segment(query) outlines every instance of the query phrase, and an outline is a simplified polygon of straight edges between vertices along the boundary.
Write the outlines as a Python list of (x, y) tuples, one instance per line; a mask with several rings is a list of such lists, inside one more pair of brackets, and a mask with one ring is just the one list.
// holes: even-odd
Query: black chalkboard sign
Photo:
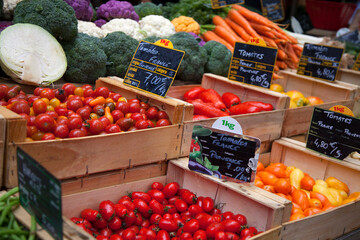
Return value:
[(256, 138), (231, 133), (212, 128), (207, 128), (199, 125), (195, 125), (192, 134), (192, 140), (189, 157), (189, 169), (202, 173), (214, 176), (222, 179), (226, 179), (237, 182), (250, 182), (254, 180), (258, 158), (258, 154), (257, 152), (260, 147), (260, 140)]
[(124, 84), (164, 97), (165, 97), (175, 77), (185, 52), (178, 50), (165, 47), (141, 40), (139, 44), (127, 71), (124, 80)]
[(360, 71), (360, 54), (358, 54), (356, 61), (353, 67), (353, 70)]
[(270, 88), (275, 63), (277, 55), (277, 48), (265, 47), (251, 44), (236, 42), (229, 70), (228, 77), (231, 80), (242, 82), (249, 84), (266, 88)]
[(303, 49), (300, 59), (297, 71), (297, 74), (302, 75), (309, 76), (323, 80), (334, 81), (336, 77), (338, 71), (339, 65), (344, 49), (342, 48), (320, 45), (305, 43)]
[(307, 139), (306, 147), (331, 157), (341, 160), (348, 157), (352, 159), (352, 154), (356, 152), (360, 153), (360, 119), (336, 112), (330, 110), (326, 110), (315, 107), (313, 113)]
[(284, 13), (284, 9), (282, 0), (262, 0), (261, 3), (263, 16), (264, 16), (270, 20), (275, 22), (280, 21), (281, 21), (285, 18)]
[(18, 183), (20, 195), (20, 203), (29, 214), (35, 216), (37, 222), (55, 239), (63, 239), (62, 203), (61, 192), (61, 186), (59, 181), (43, 167), (20, 148), (17, 148)]
[(360, 32), (357, 30), (353, 31), (352, 31), (335, 38), (336, 40), (344, 42), (348, 42), (352, 43), (356, 45), (360, 45)]
[(211, 0), (212, 8), (215, 9), (224, 7), (229, 5), (236, 4), (243, 4), (245, 0)]

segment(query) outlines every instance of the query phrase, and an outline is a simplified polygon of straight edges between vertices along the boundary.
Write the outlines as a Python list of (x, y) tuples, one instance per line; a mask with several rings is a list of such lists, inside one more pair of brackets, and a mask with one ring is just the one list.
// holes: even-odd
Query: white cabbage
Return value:
[(22, 84), (37, 85), (47, 85), (61, 78), (65, 73), (67, 66), (66, 56), (61, 45), (59, 43), (51, 34), (44, 29), (36, 25), (30, 24), (20, 24), (20, 23), (8, 27), (0, 33), (0, 65), (4, 72), (17, 82)]

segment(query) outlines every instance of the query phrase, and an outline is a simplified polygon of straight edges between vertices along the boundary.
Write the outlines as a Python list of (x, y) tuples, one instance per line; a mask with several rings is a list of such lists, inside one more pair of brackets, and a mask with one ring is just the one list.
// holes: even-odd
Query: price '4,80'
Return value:
[(320, 149), (326, 150), (330, 147), (329, 151), (330, 150), (331, 150), (330, 153), (327, 154), (336, 158), (340, 158), (342, 154), (341, 153), (340, 149), (338, 149), (337, 144), (338, 144), (337, 142), (327, 143), (325, 141), (321, 140), (321, 142), (317, 137), (314, 142), (314, 143), (317, 147), (318, 148), (322, 148)]

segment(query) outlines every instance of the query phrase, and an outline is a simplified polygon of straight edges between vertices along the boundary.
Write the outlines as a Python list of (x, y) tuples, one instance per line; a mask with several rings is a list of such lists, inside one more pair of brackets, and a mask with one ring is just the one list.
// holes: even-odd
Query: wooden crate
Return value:
[(216, 203), (226, 203), (223, 208), (223, 211), (230, 211), (243, 214), (248, 217), (248, 225), (254, 226), (265, 233), (260, 234), (252, 239), (270, 240), (279, 239), (282, 222), (284, 218), (289, 218), (291, 209), (290, 205), (285, 206), (274, 200), (266, 198), (262, 195), (250, 190), (247, 185), (234, 184), (229, 182), (225, 182), (217, 178), (190, 171), (187, 167), (188, 158), (181, 158), (181, 159), (169, 161), (167, 175), (142, 180), (84, 192), (67, 195), (62, 197), (63, 213), (64, 217), (69, 218), (79, 215), (82, 209), (87, 208), (98, 208), (98, 204), (105, 199), (116, 202), (121, 196), (133, 191), (148, 191), (153, 181), (161, 182), (164, 184), (175, 181), (179, 183), (182, 188), (187, 188), (199, 195), (212, 197)]
[[(299, 168), (315, 179), (320, 179), (324, 180), (331, 176), (336, 177), (348, 185), (351, 192), (360, 191), (360, 166), (349, 162), (334, 159), (305, 148), (305, 143), (295, 140), (287, 138), (283, 138), (273, 142), (271, 153), (266, 155), (262, 160), (262, 162), (274, 163), (279, 162), (283, 163), (288, 166), (294, 166)], [(291, 240), (316, 239), (318, 240), (333, 239), (360, 227), (360, 223), (359, 219), (360, 213), (360, 201), (349, 203), (324, 212), (291, 222), (287, 221), (282, 224), (281, 237), (282, 240), (291, 239)], [(259, 188), (262, 192), (267, 192)], [(274, 194), (272, 196), (278, 196)]]
[(6, 132), (6, 119), (4, 115), (0, 114), (0, 187), (2, 186), (3, 178), (4, 166), (5, 150)]
[[(248, 114), (236, 115), (230, 116), (239, 122), (245, 135), (257, 137), (261, 140), (261, 152), (268, 152), (270, 149), (272, 141), (279, 138), (281, 133), (282, 124), (284, 116), (284, 109), (289, 106), (289, 97), (285, 95), (266, 89), (228, 80), (227, 78), (211, 74), (204, 74), (202, 81), (201, 86), (205, 88), (210, 88), (216, 90), (221, 95), (225, 92), (229, 91), (239, 96), (242, 102), (249, 101), (260, 101), (272, 104), (275, 110), (273, 111)], [(184, 117), (184, 129), (181, 147), (181, 156), (188, 156), (190, 151), (191, 136), (193, 125), (200, 124), (209, 127), (219, 118), (212, 118), (199, 121), (192, 121), (193, 115), (193, 105), (186, 103)], [(184, 93), (193, 87), (198, 85), (171, 86), (167, 96), (183, 100)]]
[(340, 68), (337, 75), (337, 80), (346, 82), (360, 86), (360, 71), (356, 71), (351, 69)]
[[(292, 90), (297, 90), (303, 93), (305, 97), (312, 96), (317, 96), (324, 100), (324, 104), (315, 105), (320, 108), (329, 109), (335, 105), (343, 105), (353, 109), (355, 99), (358, 93), (358, 88), (354, 85), (345, 85), (337, 81), (333, 82), (329, 82), (315, 79), (307, 76), (302, 76), (290, 71), (282, 71), (281, 74), (283, 78), (275, 80), (272, 82), (280, 84), (284, 87), (285, 92)], [(304, 107), (286, 109), (281, 134), (282, 137), (287, 137), (304, 134), (308, 131), (314, 107), (312, 106), (306, 106)]]
[[(106, 86), (111, 90), (121, 93), (125, 98), (133, 98), (137, 97), (166, 111), (173, 124), (169, 126), (135, 131), (68, 139), (51, 140), (47, 141), (24, 142), (26, 135), (26, 122), (19, 115), (12, 113), (13, 118), (8, 120), (5, 159), (5, 177), (4, 184), (8, 189), (17, 185), (17, 173), (16, 148), (20, 147), (38, 161), (56, 177), (61, 180), (83, 177), (88, 177), (89, 175), (111, 171), (131, 168), (137, 166), (155, 163), (179, 157), (183, 126), (181, 124), (183, 118), (184, 106), (184, 102), (173, 99), (163, 98), (127, 87), (120, 81), (115, 78), (102, 78), (96, 81), (96, 87), (102, 86)], [(6, 108), (1, 108), (0, 112), (9, 112)]]

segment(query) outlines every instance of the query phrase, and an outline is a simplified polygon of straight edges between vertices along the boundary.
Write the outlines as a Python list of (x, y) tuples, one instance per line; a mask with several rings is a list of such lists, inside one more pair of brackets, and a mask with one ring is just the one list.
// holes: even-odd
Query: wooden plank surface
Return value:
[(337, 80), (346, 82), (358, 85), (359, 87), (360, 85), (360, 71), (356, 71), (351, 69), (340, 68), (337, 75)]

